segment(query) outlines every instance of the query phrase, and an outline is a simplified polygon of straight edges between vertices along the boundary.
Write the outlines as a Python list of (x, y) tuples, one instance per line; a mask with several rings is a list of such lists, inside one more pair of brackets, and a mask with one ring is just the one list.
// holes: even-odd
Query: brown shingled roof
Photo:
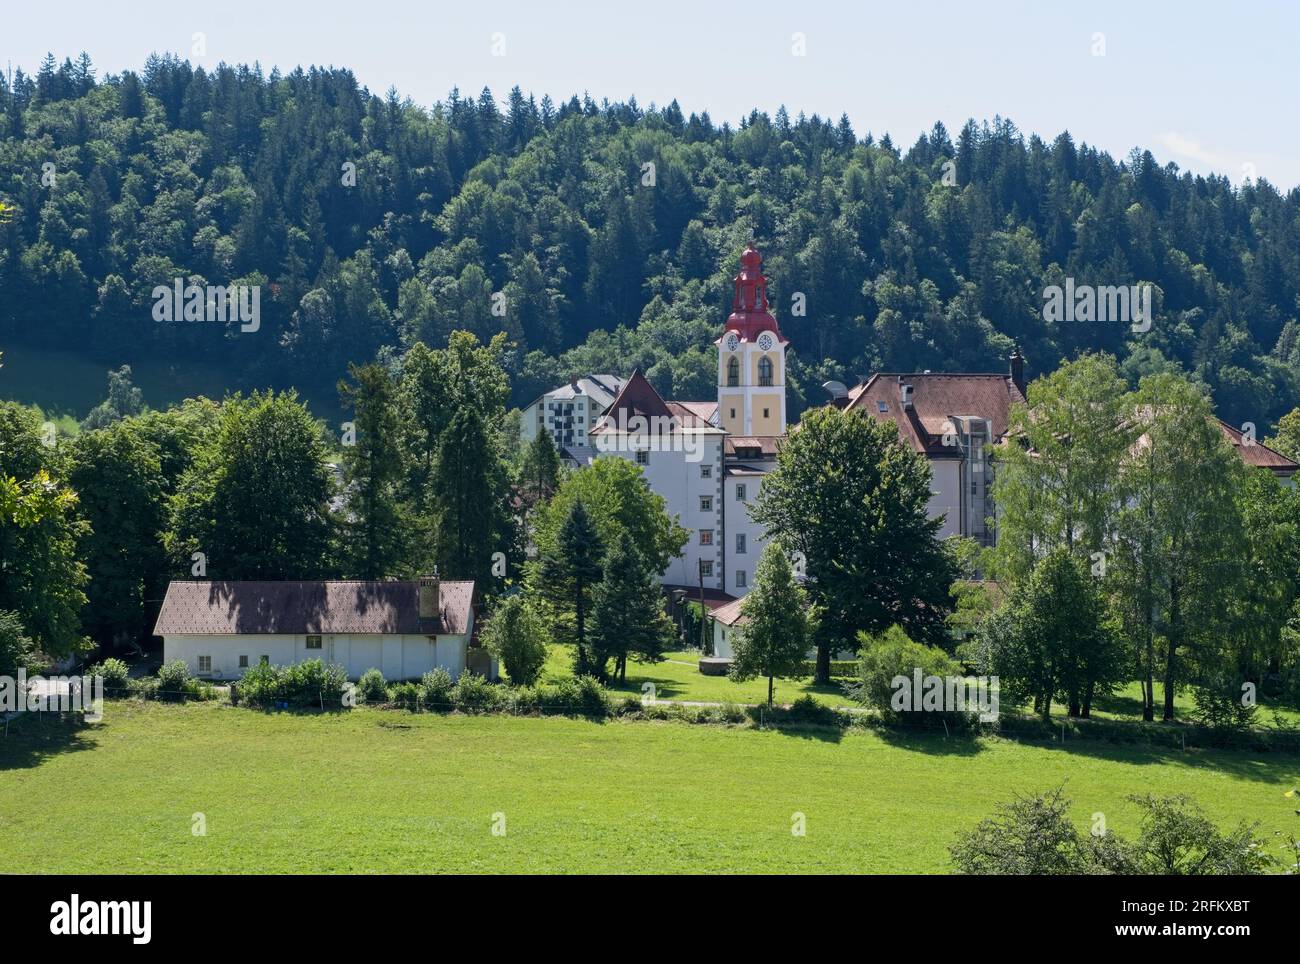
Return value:
[[(954, 374), (925, 372), (921, 373), (877, 373), (851, 391), (847, 409), (868, 412), (875, 418), (892, 421), (899, 426), (901, 438), (917, 451), (936, 456), (956, 455), (952, 447), (942, 445), (946, 422), (952, 417), (975, 416), (992, 422), (992, 440), (999, 440), (1007, 432), (1011, 402), (1025, 402), (1025, 397), (1008, 374)], [(912, 407), (904, 411), (899, 398), (900, 383), (913, 385)], [(885, 411), (880, 411), (880, 403), (884, 403)]]
[(1292, 476), (1300, 465), (1287, 457), (1256, 440), (1247, 445), (1242, 432), (1221, 420), (1217, 420), (1222, 432), (1240, 458), (1248, 465), (1264, 468), (1285, 479)]
[(747, 597), (743, 597), (713, 610), (710, 614), (713, 619), (727, 626), (732, 626), (746, 620), (743, 614), (743, 603)]
[(246, 635), (332, 633), (439, 635), (464, 633), (470, 624), (473, 581), (440, 582), (441, 615), (437, 620), (418, 617), (418, 581), (172, 581), (168, 588), (153, 634)]

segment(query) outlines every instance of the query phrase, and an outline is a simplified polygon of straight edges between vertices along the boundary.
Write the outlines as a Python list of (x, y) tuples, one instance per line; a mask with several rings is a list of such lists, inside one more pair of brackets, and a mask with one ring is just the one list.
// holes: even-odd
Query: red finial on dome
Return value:
[(741, 256), (741, 269), (734, 279), (733, 311), (727, 320), (724, 331), (736, 330), (743, 339), (753, 341), (762, 331), (771, 331), (781, 342), (785, 341), (769, 308), (766, 291), (767, 281), (761, 270), (762, 257), (751, 241)]

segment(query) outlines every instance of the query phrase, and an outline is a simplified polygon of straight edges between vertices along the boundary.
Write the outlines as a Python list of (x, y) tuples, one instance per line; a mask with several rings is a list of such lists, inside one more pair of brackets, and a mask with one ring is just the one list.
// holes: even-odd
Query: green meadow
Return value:
[[(1101, 811), (1113, 831), (1132, 833), (1137, 815), (1130, 793), (1189, 794), (1220, 824), (1257, 820), (1271, 847), (1300, 825), (1287, 791), (1300, 782), (1300, 757), (1209, 751), (1179, 751), (1087, 741), (1031, 745), (990, 737), (957, 739), (871, 730), (766, 730), (675, 722), (417, 714), (373, 709), (321, 714), (268, 713), (213, 703), (176, 704), (109, 702), (102, 722), (75, 728), (56, 719), (23, 718), (0, 741), (0, 847), (13, 856), (9, 869), (48, 872), (723, 872), (946, 872), (952, 839), (1011, 796), (1064, 784), (1080, 827)], [(806, 834), (791, 834), (802, 813)]]

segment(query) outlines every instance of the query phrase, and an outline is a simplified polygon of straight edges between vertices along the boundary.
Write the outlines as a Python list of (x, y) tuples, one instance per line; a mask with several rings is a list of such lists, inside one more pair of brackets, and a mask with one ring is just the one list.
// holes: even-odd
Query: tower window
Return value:
[(761, 357), (758, 364), (759, 380), (760, 386), (772, 386), (773, 382), (773, 365), (771, 361), (767, 356)]
[(727, 370), (727, 383), (728, 387), (737, 387), (740, 383), (740, 369), (739, 360), (734, 356), (728, 361)]

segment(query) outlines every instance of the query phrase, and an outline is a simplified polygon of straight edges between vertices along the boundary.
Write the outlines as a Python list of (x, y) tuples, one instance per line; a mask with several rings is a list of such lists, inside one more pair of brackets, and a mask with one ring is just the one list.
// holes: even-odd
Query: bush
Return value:
[(465, 670), (450, 691), (451, 701), (457, 710), (468, 713), (481, 712), (495, 708), (498, 702), (496, 688), (482, 676)]
[(543, 712), (566, 714), (577, 714), (595, 718), (602, 718), (610, 714), (610, 697), (605, 687), (593, 677), (584, 675), (576, 678), (565, 677), (552, 687), (537, 687), (535, 692), (538, 708)]
[(386, 702), (388, 698), (388, 690), (386, 681), (381, 671), (376, 668), (371, 668), (361, 675), (357, 687), (357, 694), (363, 702), (380, 704)]
[(319, 706), (330, 707), (340, 706), (347, 682), (345, 669), (337, 664), (326, 665), (319, 658), (283, 667), (260, 664), (248, 668), (236, 686), (237, 699), (254, 706), (270, 706), (281, 703), (297, 707)]
[(1213, 679), (1200, 682), (1193, 687), (1193, 697), (1197, 709), (1194, 717), (1196, 722), (1216, 732), (1242, 732), (1252, 725), (1257, 708), (1254, 704), (1244, 705), (1242, 687), (1234, 681), (1223, 679)]
[(27, 634), (18, 613), (7, 610), (0, 610), (0, 675), (15, 677), (20, 669), (30, 670), (36, 656), (36, 646)]
[(449, 673), (444, 667), (437, 667), (423, 675), (420, 685), (421, 697), (424, 707), (432, 711), (445, 712), (452, 709), (451, 693), (454, 683)]
[(108, 697), (122, 697), (128, 695), (130, 688), (130, 679), (127, 665), (122, 660), (115, 658), (108, 658), (87, 668), (85, 675), (92, 677), (98, 676), (103, 678), (104, 693)]
[(543, 622), (520, 595), (505, 598), (487, 622), (482, 633), (482, 644), (503, 663), (512, 683), (531, 686), (537, 679), (547, 659), (547, 633)]
[[(885, 633), (876, 637), (860, 634), (862, 646), (858, 681), (846, 687), (848, 694), (858, 702), (876, 709), (886, 718), (919, 720), (923, 714), (938, 716), (946, 709), (953, 712), (945, 714), (954, 717), (960, 715), (951, 707), (943, 707), (941, 700), (939, 711), (921, 709), (923, 693), (913, 693), (915, 674), (919, 668), (922, 678), (937, 677), (943, 680), (961, 677), (960, 667), (942, 650), (912, 641), (900, 627), (894, 625)], [(907, 681), (905, 686), (895, 686), (895, 681), (900, 677)], [(961, 687), (964, 696), (965, 685)]]
[(191, 678), (186, 662), (178, 659), (162, 665), (158, 672), (158, 686), (157, 693), (160, 698), (166, 701), (177, 701), (182, 700), (189, 690), (188, 684)]
[(788, 711), (788, 718), (791, 722), (822, 725), (837, 725), (840, 721), (840, 714), (833, 708), (825, 705), (816, 700), (813, 696), (806, 694), (793, 701)]
[(388, 698), (390, 703), (398, 708), (405, 709), (413, 712), (419, 710), (422, 696), (422, 686), (413, 682), (402, 682), (394, 685), (390, 688)]
[(157, 698), (159, 688), (159, 681), (155, 676), (129, 680), (129, 691), (132, 696), (145, 700)]
[(1031, 797), (1020, 797), (1008, 804), (999, 805), (994, 816), (981, 821), (974, 829), (962, 835), (949, 851), (959, 872), (967, 874), (1063, 875), (1096, 873), (1150, 875), (1249, 875), (1263, 873), (1273, 862), (1244, 823), (1224, 834), (1188, 797), (1129, 797), (1143, 812), (1138, 839), (1130, 843), (1112, 833), (1081, 834), (1067, 816), (1070, 804), (1059, 788)]

